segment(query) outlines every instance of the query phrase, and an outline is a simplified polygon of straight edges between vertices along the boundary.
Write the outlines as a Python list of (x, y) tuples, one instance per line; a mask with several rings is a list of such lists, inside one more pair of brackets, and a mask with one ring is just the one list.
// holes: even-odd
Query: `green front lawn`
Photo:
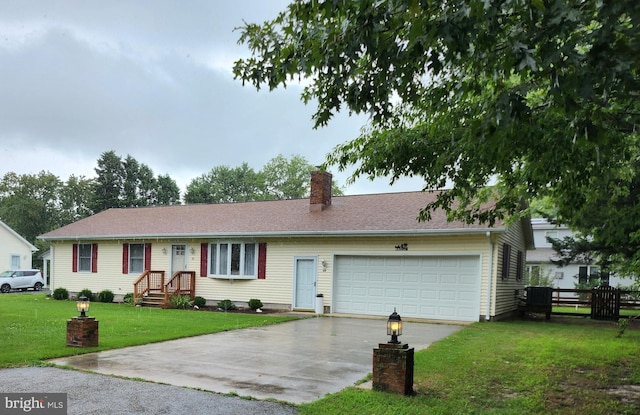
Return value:
[(640, 332), (639, 328), (629, 329), (619, 338), (618, 329), (614, 323), (594, 323), (584, 318), (573, 319), (552, 317), (552, 321), (521, 321), (476, 323), (432, 345), (426, 350), (415, 352), (414, 397), (406, 397), (352, 387), (309, 404), (300, 405), (299, 412), (304, 415), (359, 414), (430, 414), (581, 414), (637, 414), (640, 407)]
[[(300, 405), (298, 409), (301, 415), (362, 414), (457, 414), (637, 414), (640, 406), (640, 330), (636, 324), (619, 337), (617, 324), (594, 322), (584, 317), (564, 318), (553, 316), (551, 321), (516, 321), (473, 324), (422, 351), (415, 352), (414, 396), (406, 397), (352, 387), (309, 404)], [(6, 367), (40, 364), (42, 360), (69, 355), (279, 322), (292, 319), (287, 316), (137, 308), (122, 304), (92, 303), (89, 315), (97, 317), (100, 323), (100, 347), (79, 349), (66, 346), (66, 320), (76, 315), (75, 302), (50, 300), (43, 294), (0, 294), (0, 321), (1, 339), (0, 367)]]
[(117, 348), (248, 327), (272, 324), (293, 319), (296, 317), (262, 314), (248, 314), (182, 310), (169, 310), (135, 307), (125, 304), (91, 302), (89, 316), (95, 316), (99, 322), (99, 347), (79, 349), (66, 346), (66, 321), (77, 314), (75, 301), (58, 301), (50, 298), (43, 294), (1, 294), (0, 299), (0, 344), (2, 348), (0, 355), (0, 367), (32, 365), (42, 360), (87, 352)]

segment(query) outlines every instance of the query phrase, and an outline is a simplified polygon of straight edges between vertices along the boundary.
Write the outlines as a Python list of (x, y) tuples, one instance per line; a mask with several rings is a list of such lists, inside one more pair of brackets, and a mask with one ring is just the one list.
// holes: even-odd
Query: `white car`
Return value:
[(44, 281), (41, 272), (36, 269), (31, 269), (29, 270), (13, 270), (2, 272), (0, 275), (0, 292), (7, 293), (13, 290), (19, 290), (26, 291), (29, 287), (36, 291), (40, 291), (44, 285)]

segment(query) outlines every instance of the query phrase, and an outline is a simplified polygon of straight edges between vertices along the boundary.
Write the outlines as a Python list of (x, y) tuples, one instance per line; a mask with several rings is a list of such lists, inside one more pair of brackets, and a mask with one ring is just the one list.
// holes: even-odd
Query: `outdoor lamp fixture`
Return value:
[(387, 321), (387, 335), (391, 335), (391, 340), (387, 343), (395, 344), (399, 344), (398, 336), (402, 334), (402, 321), (400, 315), (398, 315), (394, 306), (394, 311), (389, 317)]
[(78, 298), (77, 303), (77, 311), (80, 312), (80, 317), (86, 317), (86, 312), (88, 312), (90, 303), (89, 299), (85, 296), (83, 295)]
[(162, 248), (162, 251), (165, 256), (167, 253), (167, 249), (166, 248)]

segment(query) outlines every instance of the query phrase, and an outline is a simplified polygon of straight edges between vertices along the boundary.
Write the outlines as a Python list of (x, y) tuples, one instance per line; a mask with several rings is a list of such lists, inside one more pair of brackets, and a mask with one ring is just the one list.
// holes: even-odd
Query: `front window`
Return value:
[(231, 278), (256, 278), (257, 260), (257, 244), (253, 243), (233, 242), (210, 243), (210, 253), (209, 274), (213, 276)]
[(78, 244), (78, 270), (82, 272), (91, 272), (92, 268), (91, 264), (92, 258), (92, 244)]
[(11, 255), (11, 262), (10, 269), (15, 270), (13, 269), (18, 269), (21, 267), (20, 264), (20, 256), (18, 255)]
[(129, 273), (141, 274), (144, 270), (144, 244), (129, 244)]

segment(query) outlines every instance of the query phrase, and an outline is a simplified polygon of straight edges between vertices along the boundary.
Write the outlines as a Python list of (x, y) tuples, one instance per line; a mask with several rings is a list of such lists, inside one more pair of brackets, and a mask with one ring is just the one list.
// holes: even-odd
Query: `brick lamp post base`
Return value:
[(380, 343), (378, 348), (373, 349), (373, 365), (372, 386), (374, 390), (383, 391), (406, 395), (413, 395), (414, 359), (414, 348), (408, 348), (408, 344)]
[(99, 335), (98, 328), (98, 322), (92, 317), (74, 317), (71, 319), (67, 320), (67, 326), (66, 345), (73, 347), (97, 347)]

